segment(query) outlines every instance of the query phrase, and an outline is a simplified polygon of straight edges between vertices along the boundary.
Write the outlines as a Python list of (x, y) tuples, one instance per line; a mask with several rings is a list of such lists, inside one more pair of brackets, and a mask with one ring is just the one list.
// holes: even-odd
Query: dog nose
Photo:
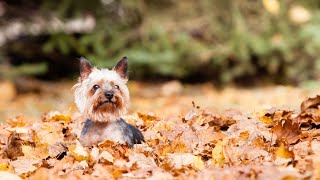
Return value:
[(113, 98), (113, 92), (111, 91), (106, 91), (105, 94), (106, 98), (110, 99), (109, 100)]

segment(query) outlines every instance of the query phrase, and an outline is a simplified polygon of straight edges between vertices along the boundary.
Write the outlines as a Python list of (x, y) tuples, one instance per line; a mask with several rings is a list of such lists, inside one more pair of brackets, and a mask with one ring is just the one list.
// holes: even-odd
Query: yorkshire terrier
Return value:
[(132, 125), (127, 123), (120, 117), (127, 112), (127, 110), (129, 99), (129, 92), (126, 84), (128, 80), (128, 62), (127, 57), (123, 57), (111, 70), (107, 69), (98, 69), (94, 67), (84, 58), (80, 58), (80, 76), (77, 84), (73, 86), (74, 92), (75, 102), (80, 112), (86, 120), (81, 133), (79, 140), (82, 145), (87, 146), (95, 145), (106, 140), (122, 143), (126, 143), (131, 147), (135, 144), (140, 144), (145, 141), (141, 132), (137, 128)]

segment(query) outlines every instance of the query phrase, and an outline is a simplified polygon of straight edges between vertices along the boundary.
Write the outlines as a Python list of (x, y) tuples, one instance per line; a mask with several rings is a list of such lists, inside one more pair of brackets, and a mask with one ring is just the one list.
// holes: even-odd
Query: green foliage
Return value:
[[(320, 69), (320, 35), (318, 31), (320, 27), (320, 19), (319, 2), (315, 0), (309, 1), (280, 1), (280, 10), (277, 16), (268, 12), (261, 1), (234, 1), (230, 0), (222, 1), (218, 0), (182, 1), (163, 0), (159, 1), (136, 1), (65, 1), (58, 3), (51, 1), (45, 1), (42, 5), (43, 10), (50, 9), (66, 20), (79, 15), (84, 11), (94, 14), (97, 24), (93, 32), (88, 34), (74, 35), (67, 34), (63, 32), (49, 34), (50, 38), (42, 46), (43, 53), (59, 53), (64, 56), (75, 54), (86, 57), (99, 66), (111, 66), (123, 56), (128, 56), (131, 68), (136, 78), (143, 78), (149, 75), (183, 79), (187, 79), (191, 77), (205, 77), (223, 84), (249, 78), (265, 78), (277, 82), (297, 82), (318, 77), (317, 73)], [(298, 5), (304, 7), (311, 15), (311, 20), (298, 24), (291, 21), (288, 14), (291, 8)]]

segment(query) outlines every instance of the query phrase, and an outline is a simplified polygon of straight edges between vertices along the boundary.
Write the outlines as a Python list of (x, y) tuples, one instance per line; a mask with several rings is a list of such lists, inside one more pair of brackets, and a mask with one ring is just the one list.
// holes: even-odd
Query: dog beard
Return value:
[(110, 100), (106, 98), (99, 96), (97, 98), (93, 98), (91, 102), (88, 103), (88, 108), (85, 109), (89, 110), (84, 114), (87, 114), (90, 120), (94, 121), (103, 122), (115, 121), (116, 120), (126, 113), (126, 106), (125, 106), (127, 103), (121, 97), (117, 96), (114, 97)]

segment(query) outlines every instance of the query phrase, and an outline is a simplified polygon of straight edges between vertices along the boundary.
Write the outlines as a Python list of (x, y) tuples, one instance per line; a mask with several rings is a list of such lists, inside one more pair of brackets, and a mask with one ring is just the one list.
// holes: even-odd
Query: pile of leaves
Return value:
[(145, 137), (146, 142), (130, 148), (125, 144), (117, 144), (108, 140), (93, 147), (84, 147), (77, 141), (83, 125), (82, 117), (78, 113), (63, 114), (56, 112), (50, 112), (38, 119), (32, 119), (20, 116), (10, 120), (0, 126), (0, 147), (2, 154), (0, 161), (0, 179), (18, 179), (22, 178), (39, 179), (90, 179), (113, 179), (144, 178), (167, 179), (177, 178), (182, 179), (233, 179), (237, 178), (264, 179), (272, 177), (272, 179), (295, 179), (320, 177), (320, 96), (306, 100), (302, 102), (300, 111), (273, 108), (265, 111), (246, 114), (233, 110), (229, 110), (223, 113), (218, 113), (213, 110), (203, 109), (193, 104), (193, 108), (185, 115), (162, 117), (149, 113), (139, 113), (128, 115), (125, 119), (141, 129)]

